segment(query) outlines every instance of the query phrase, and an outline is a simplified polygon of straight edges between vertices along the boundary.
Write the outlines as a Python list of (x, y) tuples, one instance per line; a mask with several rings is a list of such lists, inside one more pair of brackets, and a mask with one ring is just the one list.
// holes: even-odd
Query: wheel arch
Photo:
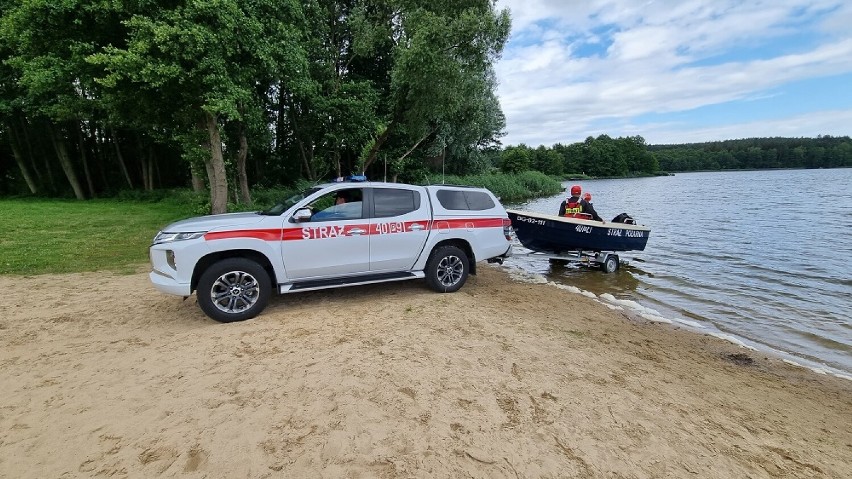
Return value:
[(273, 286), (273, 291), (275, 290), (274, 286), (278, 284), (274, 268), (266, 255), (255, 250), (243, 249), (231, 250), (213, 252), (208, 254), (198, 260), (193, 271), (191, 282), (190, 291), (196, 291), (199, 279), (206, 269), (220, 260), (232, 258), (242, 258), (251, 260), (259, 264), (268, 274)]
[(469, 242), (460, 238), (449, 239), (443, 240), (435, 244), (430, 252), (430, 256), (434, 251), (443, 246), (455, 246), (462, 250), (468, 257), (469, 266), (471, 275), (476, 275), (476, 259), (472, 248)]

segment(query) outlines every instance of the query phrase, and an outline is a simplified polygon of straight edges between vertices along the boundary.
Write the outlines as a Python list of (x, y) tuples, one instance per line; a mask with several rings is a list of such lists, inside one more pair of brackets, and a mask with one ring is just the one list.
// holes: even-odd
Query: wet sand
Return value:
[(207, 320), (192, 298), (185, 301), (155, 292), (144, 275), (84, 274), (0, 278), (4, 296), (0, 325), (0, 477), (428, 477), (731, 478), (852, 478), (852, 381), (817, 374), (712, 337), (642, 320), (582, 296), (548, 286), (513, 282), (503, 270), (479, 264), (480, 272), (457, 294), (435, 294), (419, 281), (277, 296), (260, 318), (226, 326)]

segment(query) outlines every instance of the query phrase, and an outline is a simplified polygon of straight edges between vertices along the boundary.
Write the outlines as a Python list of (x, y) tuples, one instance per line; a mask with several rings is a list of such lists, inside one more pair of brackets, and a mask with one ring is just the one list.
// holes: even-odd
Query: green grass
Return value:
[(148, 247), (158, 230), (172, 221), (193, 216), (194, 204), (171, 200), (154, 202), (107, 200), (78, 201), (47, 199), (0, 199), (0, 274), (20, 275), (108, 270), (119, 272), (131, 272), (148, 260)]

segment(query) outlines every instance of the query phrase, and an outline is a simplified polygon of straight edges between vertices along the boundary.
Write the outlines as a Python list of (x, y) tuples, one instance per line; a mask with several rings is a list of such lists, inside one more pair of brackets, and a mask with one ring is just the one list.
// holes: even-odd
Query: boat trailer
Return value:
[(612, 273), (618, 270), (622, 265), (625, 266), (629, 264), (627, 260), (621, 260), (616, 252), (604, 251), (569, 251), (557, 253), (533, 251), (525, 252), (521, 253), (516, 250), (512, 256), (524, 256), (528, 257), (548, 259), (550, 263), (555, 264), (577, 263), (591, 267), (597, 267), (606, 273)]

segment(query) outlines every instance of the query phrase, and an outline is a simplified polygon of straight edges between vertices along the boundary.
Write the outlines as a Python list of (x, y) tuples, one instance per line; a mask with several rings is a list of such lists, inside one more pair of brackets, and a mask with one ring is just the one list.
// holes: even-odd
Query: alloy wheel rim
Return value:
[(225, 313), (232, 314), (243, 312), (249, 309), (256, 304), (259, 298), (259, 285), (257, 281), (251, 274), (241, 271), (232, 271), (223, 274), (214, 282), (210, 292), (213, 305), (220, 311)]
[(464, 269), (464, 265), (460, 258), (456, 256), (446, 256), (439, 262), (437, 270), (437, 276), (440, 283), (444, 286), (452, 286), (459, 282), (462, 276)]

